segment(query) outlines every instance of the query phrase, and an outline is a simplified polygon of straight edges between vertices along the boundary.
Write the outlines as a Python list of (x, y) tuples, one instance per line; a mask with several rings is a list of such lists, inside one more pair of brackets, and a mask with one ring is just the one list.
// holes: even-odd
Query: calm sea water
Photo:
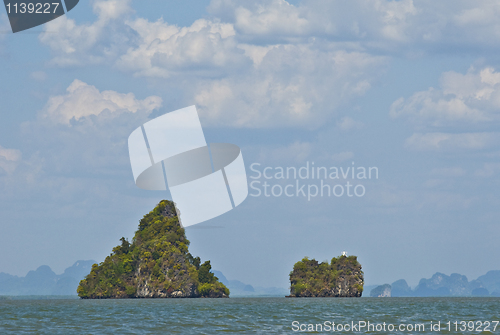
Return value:
[[(406, 326), (424, 323), (426, 329), (403, 332), (407, 334), (437, 334), (429, 328), (441, 320), (441, 334), (491, 334), (500, 333), (500, 324), (493, 333), (494, 323), (490, 323), (490, 332), (483, 332), (487, 322), (500, 321), (500, 298), (234, 298), (229, 299), (145, 299), (115, 300), (0, 300), (0, 334), (214, 334), (218, 333), (261, 334), (281, 334), (308, 333), (293, 330), (310, 329), (309, 323), (318, 329), (318, 333), (333, 333), (327, 329), (334, 321), (336, 326), (358, 325), (369, 322), (380, 329), (358, 329), (341, 332), (356, 334), (397, 334), (403, 331), (389, 331), (388, 326), (392, 324), (397, 329), (402, 324)], [(464, 331), (461, 321), (465, 321), (468, 328)], [(386, 322), (386, 331), (380, 327)], [(451, 331), (447, 331), (450, 320)], [(322, 330), (316, 323), (324, 326)], [(472, 325), (474, 331), (469, 331)]]

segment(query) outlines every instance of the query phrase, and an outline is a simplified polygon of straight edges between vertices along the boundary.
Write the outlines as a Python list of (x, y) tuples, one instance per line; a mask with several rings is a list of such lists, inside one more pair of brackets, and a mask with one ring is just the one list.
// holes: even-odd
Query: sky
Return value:
[[(5, 11), (0, 12), (0, 271), (21, 276), (42, 265), (48, 265), (58, 274), (78, 260), (103, 261), (122, 236), (132, 239), (140, 219), (162, 199), (171, 199), (170, 192), (140, 190), (134, 183), (126, 142), (131, 132), (148, 120), (190, 105), (197, 106), (207, 143), (234, 143), (242, 149), (251, 195), (233, 211), (186, 229), (191, 251), (228, 277), (256, 286), (287, 288), (293, 264), (306, 256), (323, 262), (344, 252), (357, 256), (364, 270), (366, 285), (382, 284), (405, 278), (412, 287), (436, 272), (465, 274), (471, 281), (490, 270), (498, 270), (500, 199), (500, 51), (500, 3), (492, 0), (395, 1), (279, 0), (148, 0), (83, 0), (68, 14), (42, 25), (13, 35)], [(312, 165), (329, 169), (376, 168), (378, 178), (316, 179), (276, 179), (277, 167), (300, 169)], [(287, 185), (305, 185), (313, 190), (323, 182), (344, 188), (343, 196), (264, 195), (263, 182), (273, 186), (276, 194)], [(348, 196), (346, 182), (358, 186), (358, 195)], [(267, 166), (268, 178), (260, 175)]]

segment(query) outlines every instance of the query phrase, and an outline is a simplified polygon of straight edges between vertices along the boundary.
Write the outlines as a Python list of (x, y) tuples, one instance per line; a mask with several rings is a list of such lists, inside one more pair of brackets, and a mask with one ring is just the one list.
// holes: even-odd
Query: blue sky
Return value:
[(217, 0), (207, 1), (130, 1), (96, 0), (82, 3), (65, 16), (25, 32), (12, 34), (5, 13), (0, 13), (0, 190), (0, 272), (23, 275), (45, 263), (59, 273), (79, 259), (102, 261), (123, 236), (131, 238), (140, 218), (169, 193), (139, 190), (134, 184), (126, 144), (129, 133), (151, 118), (193, 104), (197, 106), (207, 141), (233, 143), (241, 147), (249, 176), (252, 162), (267, 166), (300, 167), (309, 162), (328, 167), (377, 166), (380, 178), (364, 182), (367, 194), (360, 198), (250, 197), (231, 212), (186, 230), (192, 253), (210, 261), (227, 277), (259, 286), (288, 287), (288, 274), (295, 262), (305, 256), (325, 261), (345, 250), (360, 257), (367, 284), (391, 282), (404, 277), (412, 285), (438, 271), (448, 274), (458, 272), (472, 279), (498, 267), (498, 239), (500, 151), (500, 78), (498, 20), (500, 5), (495, 1), (292, 1), (277, 0), (259, 1)]

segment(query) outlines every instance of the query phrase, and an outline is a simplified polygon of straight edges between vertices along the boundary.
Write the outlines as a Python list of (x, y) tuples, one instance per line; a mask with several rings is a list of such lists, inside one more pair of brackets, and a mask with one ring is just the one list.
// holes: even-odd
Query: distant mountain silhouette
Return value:
[(240, 282), (242, 281), (234, 280), (227, 280), (227, 278), (219, 271), (213, 271), (214, 275), (219, 278), (220, 281), (229, 288), (231, 292), (237, 291), (240, 292), (255, 292), (255, 289), (250, 285)]
[(496, 296), (500, 296), (500, 270), (493, 270), (477, 278), (477, 280), (481, 282), (486, 289), (493, 295)]
[(397, 297), (406, 296), (410, 296), (412, 291), (410, 287), (404, 279), (400, 279), (391, 284), (392, 289), (391, 290), (391, 295)]
[[(403, 278), (391, 284), (386, 284), (375, 287), (371, 291), (371, 296), (380, 297), (378, 296), (391, 297), (422, 297), (445, 296), (500, 296), (500, 270), (494, 270), (469, 282), (466, 276), (454, 273), (449, 276), (438, 272), (428, 279), (422, 278), (417, 286), (412, 290)], [(384, 294), (380, 294), (383, 290)]]
[(391, 285), (387, 284), (383, 284), (385, 285), (381, 285), (371, 290), (370, 295), (372, 297), (391, 297)]
[(268, 287), (253, 287), (252, 285), (246, 284), (238, 280), (228, 280), (221, 271), (213, 271), (214, 275), (219, 278), (222, 283), (228, 287), (233, 297), (242, 296), (279, 296), (281, 297), (289, 293), (289, 290), (284, 288)]
[(414, 296), (462, 296), (467, 296), (471, 295), (472, 290), (469, 286), (468, 277), (455, 273), (448, 276), (442, 273), (436, 273), (429, 279), (422, 278), (414, 291)]
[(36, 271), (29, 271), (25, 277), (19, 277), (4, 273), (0, 273), (0, 295), (18, 296), (21, 295), (77, 295), (76, 290), (80, 281), (90, 272), (92, 265), (96, 262), (92, 260), (84, 261), (79, 260), (70, 267), (65, 270), (63, 274), (57, 275), (53, 272), (49, 266), (45, 265), (40, 266)]

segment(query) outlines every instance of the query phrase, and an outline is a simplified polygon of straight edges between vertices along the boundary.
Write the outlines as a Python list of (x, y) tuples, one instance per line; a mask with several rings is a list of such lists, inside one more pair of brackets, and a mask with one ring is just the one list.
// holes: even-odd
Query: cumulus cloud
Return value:
[(65, 15), (44, 25), (44, 32), (38, 36), (41, 43), (47, 45), (52, 51), (54, 55), (51, 63), (61, 66), (70, 66), (101, 63), (105, 61), (113, 61), (126, 50), (129, 39), (133, 37), (132, 32), (128, 29), (123, 20), (126, 15), (132, 12), (130, 5), (130, 0), (96, 0), (92, 2), (93, 11), (97, 16), (97, 20), (92, 23), (79, 25), (72, 19)]
[(262, 59), (257, 67), (248, 72), (218, 80), (213, 80), (199, 85), (194, 92), (194, 103), (200, 106), (201, 115), (211, 124), (241, 127), (260, 127), (293, 126), (316, 128), (337, 112), (338, 107), (354, 97), (362, 95), (371, 87), (371, 83), (379, 67), (384, 64), (384, 58), (357, 52), (335, 51), (326, 52), (315, 50), (314, 46), (303, 46), (285, 45), (270, 49)]
[(50, 97), (45, 106), (39, 113), (39, 119), (25, 122), (21, 125), (21, 137), (24, 145), (23, 154), (26, 158), (20, 159), (20, 152), (0, 150), (0, 172), (6, 159), (10, 165), (18, 163), (16, 170), (0, 179), (1, 185), (11, 198), (40, 197), (44, 202), (57, 203), (59, 207), (69, 206), (77, 210), (77, 203), (84, 200), (87, 206), (99, 207), (103, 203), (111, 201), (125, 188), (134, 186), (127, 146), (127, 138), (134, 129), (148, 121), (152, 111), (161, 105), (161, 98), (153, 96), (142, 100), (136, 99), (132, 93), (125, 94), (112, 91), (100, 91), (93, 86), (76, 79), (68, 88), (66, 94)]
[(214, 14), (223, 14), (235, 23), (236, 28), (244, 34), (259, 35), (269, 35), (271, 34), (280, 36), (285, 35), (303, 36), (309, 32), (311, 23), (304, 15), (305, 13), (296, 7), (283, 0), (275, 0), (267, 2), (259, 1), (246, 2), (238, 1), (217, 0), (211, 2), (208, 10)]
[[(150, 22), (142, 18), (128, 23), (140, 36), (138, 47), (131, 48), (117, 62), (118, 67), (141, 76), (169, 77), (177, 75), (174, 80), (185, 82), (186, 104), (194, 103), (200, 107), (200, 111), (207, 124), (240, 127), (304, 126), (314, 128), (321, 124), (343, 103), (356, 96), (363, 95), (371, 86), (371, 81), (386, 59), (356, 51), (347, 51), (313, 41), (305, 44), (280, 44), (264, 46), (239, 43), (232, 24), (201, 20), (195, 21), (191, 27), (178, 28), (162, 21)], [(196, 81), (190, 82), (190, 74), (197, 74)]]
[(410, 16), (417, 14), (417, 10), (411, 0), (394, 2), (381, 0), (368, 2), (359, 0), (346, 2), (317, 0), (303, 2), (298, 6), (294, 6), (283, 0), (261, 1), (225, 0), (213, 0), (207, 9), (214, 15), (219, 16), (233, 23), (238, 32), (249, 37), (258, 37), (274, 40), (278, 39), (285, 40), (315, 36), (330, 38), (342, 36), (342, 38), (352, 40), (373, 39), (377, 36), (391, 40), (401, 41), (407, 39), (404, 35)]
[(472, 2), (467, 0), (441, 1), (424, 0), (416, 2), (412, 0), (393, 1), (381, 0), (368, 1), (356, 0), (349, 1), (311, 0), (302, 1), (299, 5), (293, 6), (283, 0), (259, 0), (255, 1), (235, 0), (213, 0), (207, 9), (214, 15), (234, 24), (236, 31), (248, 39), (255, 38), (292, 41), (313, 36), (329, 39), (355, 42), (365, 48), (372, 48), (394, 52), (406, 51), (419, 52), (454, 52), (456, 46), (463, 47), (475, 46), (485, 50), (499, 43), (500, 37), (498, 33), (499, 23), (496, 19), (500, 13), (500, 4), (493, 0), (480, 0)]
[[(440, 88), (431, 88), (425, 91), (417, 92), (407, 99), (401, 97), (393, 103), (390, 109), (390, 116), (396, 119), (403, 119), (409, 121), (418, 131), (406, 140), (406, 146), (411, 149), (422, 150), (480, 150), (494, 148), (500, 138), (498, 133), (491, 131), (491, 127), (497, 124), (500, 120), (500, 73), (490, 66), (479, 69), (472, 67), (464, 74), (452, 71), (443, 73), (440, 79)], [(464, 129), (469, 130), (465, 134)]]
[[(209, 125), (239, 127), (301, 127), (316, 128), (335, 115), (339, 106), (366, 92), (385, 61), (384, 57), (371, 55), (355, 48), (345, 49), (330, 41), (325, 42), (314, 39), (301, 41), (283, 41), (279, 43), (263, 44), (257, 40), (245, 40), (245, 32), (239, 34), (235, 23), (227, 22), (217, 17), (197, 20), (190, 27), (179, 27), (160, 20), (152, 22), (142, 18), (131, 18), (129, 1), (97, 0), (92, 5), (98, 20), (90, 24), (77, 25), (74, 21), (65, 17), (46, 25), (47, 30), (60, 32), (56, 34), (40, 34), (40, 41), (51, 48), (54, 54), (53, 63), (62, 66), (90, 63), (109, 62), (124, 71), (131, 72), (137, 76), (158, 77), (178, 80), (185, 94), (185, 104), (197, 104), (204, 119)], [(297, 8), (284, 1), (271, 1), (269, 5), (264, 2), (246, 8), (234, 7), (235, 13), (245, 16), (251, 26), (255, 20), (263, 24), (258, 34), (274, 33), (274, 29), (282, 29), (283, 34), (291, 29), (293, 35), (309, 30)], [(71, 117), (79, 118), (91, 114), (85, 107), (78, 107), (73, 111), (69, 111), (69, 102), (64, 104), (61, 97), (55, 97), (47, 105), (43, 114), (67, 123)], [(100, 106), (92, 106), (93, 111), (108, 107), (112, 112), (117, 107)], [(275, 15), (286, 15), (285, 19), (273, 22)], [(238, 19), (239, 31), (242, 30), (243, 19)]]
[[(369, 90), (387, 58), (381, 54), (426, 52), (452, 45), (463, 47), (480, 44), (479, 51), (500, 41), (494, 29), (485, 30), (486, 26), (496, 26), (493, 13), (500, 13), (500, 5), (490, 0), (443, 2), (425, 0), (417, 3), (410, 0), (395, 1), (377, 0), (369, 2), (358, 0), (348, 1), (306, 0), (295, 6), (283, 0), (259, 1), (227, 0), (213, 0), (208, 8), (211, 18), (197, 20), (189, 27), (178, 27), (162, 20), (153, 21), (133, 16), (129, 1), (95, 0), (92, 7), (97, 17), (94, 23), (78, 25), (66, 16), (45, 24), (46, 31), (58, 31), (57, 35), (45, 33), (38, 38), (54, 53), (53, 63), (62, 66), (107, 62), (120, 70), (130, 72), (137, 76), (168, 78), (179, 82), (185, 105), (196, 103), (208, 124), (237, 127), (302, 127), (315, 128), (336, 116), (340, 106)], [(401, 99), (392, 104), (391, 113), (394, 117), (404, 116), (436, 127), (452, 121), (487, 122), (496, 119), (497, 93), (496, 72), (490, 68), (478, 72), (473, 70), (464, 75), (452, 72), (443, 74), (442, 88), (419, 92), (408, 99)], [(342, 126), (350, 127), (346, 119)], [(477, 30), (483, 33), (478, 40)]]
[(69, 124), (72, 119), (78, 120), (93, 115), (98, 115), (105, 112), (114, 116), (123, 113), (134, 113), (141, 112), (148, 113), (160, 107), (162, 103), (162, 99), (157, 96), (150, 96), (143, 100), (136, 99), (133, 93), (124, 94), (109, 90), (100, 92), (96, 87), (76, 79), (68, 86), (66, 95), (60, 95), (51, 97), (39, 115), (44, 119), (48, 119), (56, 123)]
[(366, 1), (362, 0), (342, 1), (320, 0), (306, 0), (295, 6), (284, 0), (212, 0), (207, 10), (213, 16), (208, 20), (198, 20), (189, 27), (179, 27), (165, 23), (161, 19), (155, 22), (133, 17), (129, 0), (95, 0), (92, 4), (97, 19), (94, 23), (77, 25), (75, 21), (65, 16), (45, 24), (45, 32), (39, 36), (41, 42), (50, 47), (54, 54), (53, 63), (63, 66), (109, 61), (125, 70), (133, 70), (138, 74), (152, 76), (165, 76), (169, 73), (193, 67), (211, 65), (220, 67), (242, 62), (238, 46), (243, 45), (267, 46), (279, 44), (303, 44), (315, 39), (333, 43), (340, 47), (361, 51), (374, 50), (378, 52), (418, 54), (428, 52), (455, 52), (457, 47), (482, 52), (489, 50), (500, 42), (500, 24), (496, 18), (500, 15), (500, 4), (493, 0), (468, 1), (464, 0), (440, 1), (425, 0), (416, 2), (412, 0), (391, 1), (385, 0)]
[(425, 91), (415, 93), (408, 99), (400, 98), (391, 105), (390, 115), (395, 118), (407, 118), (413, 122), (436, 127), (452, 126), (461, 123), (488, 123), (494, 121), (500, 121), (500, 115), (498, 111), (500, 107), (500, 73), (489, 67), (479, 70), (471, 67), (465, 75), (452, 71), (444, 73), (441, 77), (441, 85), (440, 89), (431, 88)]
[(139, 35), (137, 46), (130, 48), (117, 62), (117, 66), (123, 70), (134, 71), (137, 75), (157, 77), (168, 77), (174, 73), (208, 71), (213, 67), (224, 72), (233, 67), (242, 64), (250, 63), (244, 56), (244, 51), (237, 48), (237, 43), (234, 38), (235, 32), (231, 24), (210, 21), (202, 19), (196, 21), (189, 27), (179, 27), (165, 23), (161, 19), (155, 22), (150, 22), (144, 19), (138, 19), (127, 24)]
[(61, 66), (70, 66), (108, 62), (125, 71), (132, 71), (137, 75), (159, 77), (168, 77), (172, 72), (176, 73), (194, 68), (198, 70), (213, 66), (221, 69), (246, 60), (242, 58), (244, 51), (238, 48), (234, 38), (235, 33), (232, 25), (218, 21), (197, 20), (189, 27), (179, 27), (166, 23), (162, 19), (152, 22), (142, 18), (131, 19), (130, 0), (123, 1), (113, 0), (95, 0), (92, 8), (98, 19), (92, 23), (79, 25), (73, 20), (65, 16), (45, 24), (45, 32), (39, 35), (40, 41), (51, 49), (54, 55), (51, 63)]

